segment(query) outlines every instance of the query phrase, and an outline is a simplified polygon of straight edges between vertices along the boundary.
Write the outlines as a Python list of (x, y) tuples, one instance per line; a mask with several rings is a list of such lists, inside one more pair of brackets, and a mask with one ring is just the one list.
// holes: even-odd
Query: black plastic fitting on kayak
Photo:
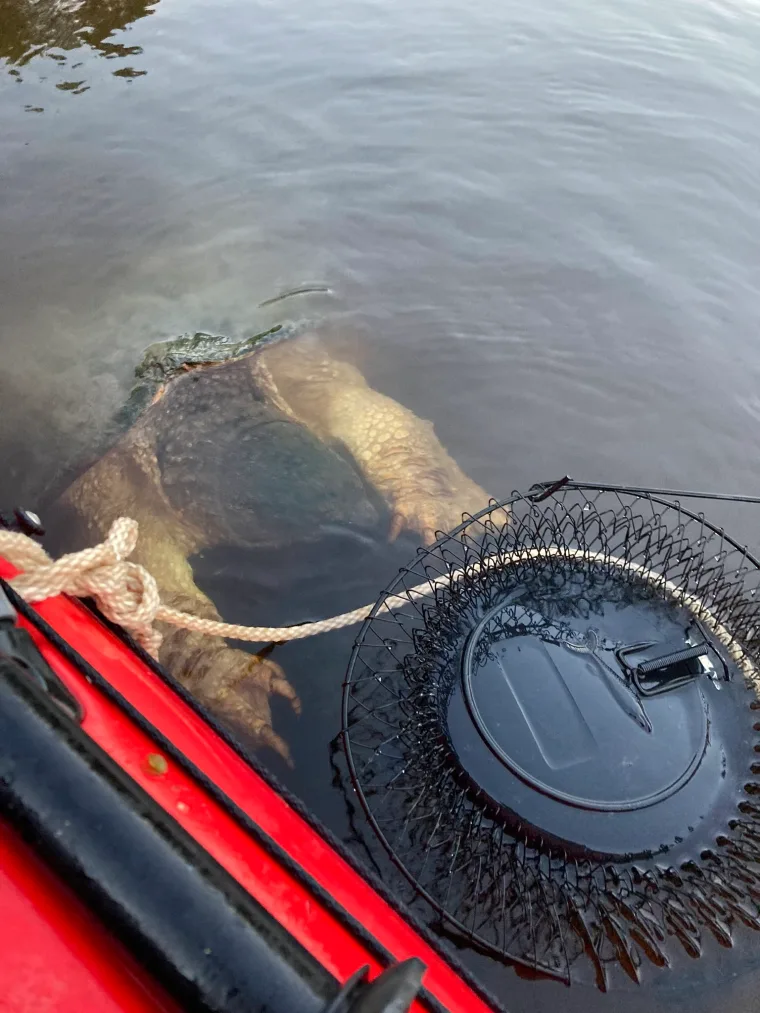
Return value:
[(16, 664), (28, 678), (36, 683), (49, 697), (53, 702), (76, 722), (81, 723), (83, 716), (82, 708), (78, 701), (44, 659), (27, 630), (16, 625), (16, 613), (4, 591), (0, 581), (0, 657), (8, 664)]
[(338, 995), (321, 1013), (406, 1013), (421, 987), (422, 978), (426, 969), (424, 963), (418, 958), (410, 958), (402, 962), (391, 966), (370, 983), (367, 983), (368, 967), (363, 967), (348, 980)]
[(101, 919), (184, 1009), (236, 1013), (320, 1013), (340, 994), (340, 985), (306, 950), (90, 739), (35, 680), (9, 656), (0, 654), (0, 815), (4, 816)]

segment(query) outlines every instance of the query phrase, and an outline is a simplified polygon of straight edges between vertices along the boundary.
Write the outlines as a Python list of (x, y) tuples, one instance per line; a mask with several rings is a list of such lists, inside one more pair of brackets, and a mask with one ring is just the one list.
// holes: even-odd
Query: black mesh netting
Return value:
[[(544, 498), (515, 496), (505, 511), (494, 506), (420, 554), (386, 591), (362, 629), (351, 660), (344, 693), (344, 740), (352, 782), (373, 831), (437, 920), (480, 951), (571, 981), (590, 967), (602, 988), (613, 964), (637, 981), (646, 960), (667, 967), (676, 949), (697, 958), (710, 937), (729, 948), (743, 929), (760, 927), (760, 731), (754, 662), (760, 642), (759, 564), (752, 556), (702, 517), (662, 498), (567, 486)], [(665, 722), (676, 703), (704, 741), (680, 776), (643, 804), (617, 802), (584, 808), (584, 782), (568, 807), (551, 785), (528, 796), (525, 772), (496, 763), (500, 748), (467, 722), (467, 685), (497, 649), (512, 652), (536, 636), (544, 644), (587, 656), (590, 676), (619, 710), (621, 727), (640, 737)], [(686, 667), (660, 697), (626, 678), (621, 647), (640, 647), (644, 628), (704, 646), (701, 667)], [(551, 719), (560, 709), (548, 692), (536, 720), (549, 722), (546, 741), (553, 746)], [(501, 735), (497, 713), (478, 718)], [(529, 656), (522, 677), (535, 690)], [(547, 753), (549, 774), (562, 766)], [(621, 833), (631, 846), (612, 846)]]

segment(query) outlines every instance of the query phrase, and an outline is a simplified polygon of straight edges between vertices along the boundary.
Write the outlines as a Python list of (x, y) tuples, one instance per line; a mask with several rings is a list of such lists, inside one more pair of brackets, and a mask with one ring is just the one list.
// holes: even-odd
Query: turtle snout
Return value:
[(382, 526), (381, 511), (371, 502), (370, 498), (362, 497), (341, 502), (341, 508), (333, 517), (325, 518), (319, 527), (323, 534), (347, 537), (366, 545), (379, 543)]

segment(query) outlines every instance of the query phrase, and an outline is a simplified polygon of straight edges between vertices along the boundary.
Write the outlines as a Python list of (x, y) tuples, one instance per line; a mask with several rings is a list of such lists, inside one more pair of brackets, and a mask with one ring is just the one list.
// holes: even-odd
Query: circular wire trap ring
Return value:
[[(760, 562), (701, 516), (661, 497), (566, 486), (541, 500), (516, 494), (506, 506), (512, 517), (505, 524), (503, 508), (493, 504), (418, 556), (388, 587), (360, 631), (349, 665), (343, 696), (343, 738), (351, 780), (373, 832), (419, 896), (427, 901), (448, 933), (485, 953), (567, 981), (592, 979), (604, 989), (615, 965), (638, 983), (644, 962), (668, 967), (679, 950), (694, 958), (706, 952), (708, 936), (729, 947), (741, 925), (760, 930), (760, 768), (756, 716), (760, 683), (755, 663), (760, 632)], [(575, 844), (537, 819), (523, 818), (519, 807), (487, 786), (461, 745), (452, 714), (466, 646), (490, 609), (519, 618), (519, 636), (555, 637), (555, 628), (565, 631), (624, 613), (632, 601), (680, 622), (693, 622), (708, 641), (715, 700), (724, 671), (733, 683), (723, 690), (724, 723), (732, 753), (727, 764), (729, 789), (716, 795), (709, 817), (627, 853)], [(551, 602), (552, 615), (509, 603), (527, 587), (532, 601)], [(694, 796), (703, 795), (709, 764), (703, 764), (703, 784), (690, 774), (682, 779)], [(483, 658), (491, 657), (490, 641), (480, 650)], [(694, 686), (678, 688), (684, 700)]]

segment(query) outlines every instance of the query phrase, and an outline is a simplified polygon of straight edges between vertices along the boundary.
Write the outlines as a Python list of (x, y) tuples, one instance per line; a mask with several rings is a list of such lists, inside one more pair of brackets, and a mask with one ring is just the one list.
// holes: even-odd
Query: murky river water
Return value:
[[(237, 335), (274, 323), (286, 310), (257, 304), (285, 289), (311, 283), (329, 285), (334, 295), (309, 297), (287, 311), (327, 318), (337, 346), (361, 365), (372, 384), (434, 422), (444, 444), (473, 477), (495, 495), (567, 472), (590, 479), (760, 492), (760, 11), (751, 0), (639, 2), (507, 2), (335, 0), (117, 2), (0, 0), (0, 503), (34, 506), (61, 481), (127, 392), (133, 367), (150, 341), (201, 328)], [(373, 596), (414, 547), (408, 540), (360, 575), (323, 571), (324, 559), (258, 560), (256, 574), (221, 557), (198, 561), (199, 577), (232, 621), (283, 622), (350, 607)], [(343, 796), (332, 789), (329, 744), (339, 725), (338, 698), (351, 632), (279, 653), (305, 702), (301, 721), (277, 711), (278, 728), (295, 742), (294, 786), (342, 833), (346, 819)], [(689, 1009), (696, 1013), (756, 1009), (760, 977), (750, 972), (718, 990), (658, 991), (658, 1001), (527, 982), (489, 966), (483, 972), (513, 1012)], [(732, 530), (758, 545), (756, 512), (731, 515)]]

